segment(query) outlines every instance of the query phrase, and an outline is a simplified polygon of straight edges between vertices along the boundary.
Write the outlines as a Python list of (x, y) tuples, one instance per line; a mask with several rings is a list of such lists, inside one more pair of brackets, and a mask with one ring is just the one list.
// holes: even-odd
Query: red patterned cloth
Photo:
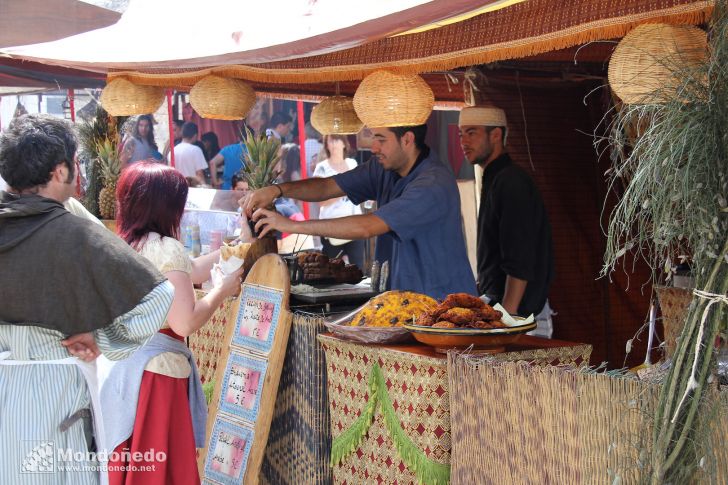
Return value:
[(126, 441), (117, 447), (115, 451), (120, 454), (124, 453), (132, 457), (135, 452), (144, 453), (154, 449), (154, 455), (163, 452), (166, 456), (164, 460), (158, 460), (152, 457), (152, 461), (109, 461), (109, 485), (196, 485), (200, 483), (197, 467), (193, 428), (188, 398), (188, 378), (175, 378), (144, 371), (140, 389), (134, 430), (142, 430), (135, 433)]

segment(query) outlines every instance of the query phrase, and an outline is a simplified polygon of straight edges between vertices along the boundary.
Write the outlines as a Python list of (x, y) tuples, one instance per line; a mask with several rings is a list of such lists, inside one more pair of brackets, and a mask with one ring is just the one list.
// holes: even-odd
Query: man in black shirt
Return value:
[(477, 259), (479, 292), (489, 297), (492, 304), (499, 302), (509, 313), (525, 316), (532, 314), (537, 315), (544, 310), (551, 316), (547, 303), (548, 289), (553, 277), (553, 256), (550, 224), (540, 193), (529, 175), (513, 162), (505, 150), (507, 122), (503, 110), (490, 106), (465, 107), (461, 112), (459, 123), (461, 145), (467, 160), (472, 164), (480, 165), (484, 170), (478, 222)]

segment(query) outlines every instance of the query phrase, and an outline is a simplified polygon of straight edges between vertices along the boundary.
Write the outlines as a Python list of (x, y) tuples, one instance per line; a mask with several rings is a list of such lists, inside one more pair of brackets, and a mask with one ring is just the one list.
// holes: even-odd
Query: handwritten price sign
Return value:
[(261, 373), (238, 365), (232, 365), (230, 375), (227, 384), (227, 390), (225, 398), (225, 402), (229, 404), (241, 406), (247, 410), (252, 410), (255, 402), (259, 387)]
[(252, 440), (252, 431), (223, 420), (217, 420), (212, 434), (210, 447), (205, 466), (206, 475), (224, 484), (233, 484), (241, 483), (246, 466)]
[(263, 359), (250, 354), (246, 354), (233, 351), (229, 356), (226, 366), (221, 391), (219, 405), (221, 410), (248, 421), (253, 422), (257, 420), (261, 392), (263, 385), (267, 368), (267, 362)]
[(270, 351), (273, 336), (281, 314), (282, 292), (278, 290), (257, 286), (244, 285), (237, 317), (235, 333), (233, 339), (233, 343), (238, 346), (266, 353)]
[(267, 341), (273, 319), (275, 304), (271, 302), (257, 299), (246, 299), (242, 308), (243, 315), (240, 330), (240, 335), (242, 336), (254, 338), (260, 341)]

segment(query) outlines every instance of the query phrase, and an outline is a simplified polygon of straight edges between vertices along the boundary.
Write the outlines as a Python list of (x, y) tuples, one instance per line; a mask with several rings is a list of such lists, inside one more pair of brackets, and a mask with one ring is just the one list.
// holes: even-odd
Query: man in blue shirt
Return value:
[[(390, 279), (388, 288), (419, 292), (441, 299), (453, 292), (476, 293), (474, 277), (467, 258), (461, 222), (460, 200), (455, 178), (447, 167), (430, 155), (430, 150), (424, 143), (426, 125), (408, 127), (373, 128), (372, 152), (376, 157), (350, 171), (327, 178), (313, 178), (266, 187), (249, 194), (240, 202), (247, 215), (255, 220), (261, 237), (271, 230), (346, 239), (363, 239), (377, 235), (376, 258), (379, 262), (390, 261)], [(355, 205), (367, 200), (376, 200), (378, 208), (374, 213), (325, 220), (293, 221), (266, 209), (275, 198), (283, 196), (313, 202), (347, 196)]]
[[(243, 168), (243, 160), (245, 147), (242, 142), (237, 142), (223, 147), (217, 155), (210, 160), (210, 168), (211, 180), (213, 187), (228, 190), (232, 189), (231, 178)], [(217, 177), (217, 168), (220, 163), (224, 163), (223, 174), (223, 180), (219, 181)]]

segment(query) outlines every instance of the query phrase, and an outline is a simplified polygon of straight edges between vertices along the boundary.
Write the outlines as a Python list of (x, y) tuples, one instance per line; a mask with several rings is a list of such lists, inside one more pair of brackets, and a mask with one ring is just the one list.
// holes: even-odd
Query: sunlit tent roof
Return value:
[[(83, 32), (113, 25), (120, 17), (119, 13), (75, 0), (0, 0), (0, 46), (7, 46), (52, 41)], [(54, 67), (38, 63), (0, 57), (0, 94), (30, 92), (48, 89), (83, 88), (104, 86), (105, 76), (95, 73), (74, 69)]]
[(578, 45), (591, 41), (619, 38), (640, 23), (655, 22), (698, 24), (704, 22), (712, 9), (713, 2), (708, 0), (583, 0), (566, 2), (559, 0), (373, 0), (366, 2), (339, 0), (290, 0), (273, 2), (249, 2), (214, 0), (202, 3), (191, 0), (132, 1), (127, 10), (115, 25), (52, 42), (4, 49), (4, 53), (16, 58), (107, 73), (108, 79), (123, 76), (137, 83), (186, 89), (211, 72), (252, 81), (257, 90), (269, 91), (295, 85), (302, 87), (337, 81), (357, 81), (376, 69), (385, 68), (393, 71), (417, 73), (449, 70), (470, 65), (525, 57)]

